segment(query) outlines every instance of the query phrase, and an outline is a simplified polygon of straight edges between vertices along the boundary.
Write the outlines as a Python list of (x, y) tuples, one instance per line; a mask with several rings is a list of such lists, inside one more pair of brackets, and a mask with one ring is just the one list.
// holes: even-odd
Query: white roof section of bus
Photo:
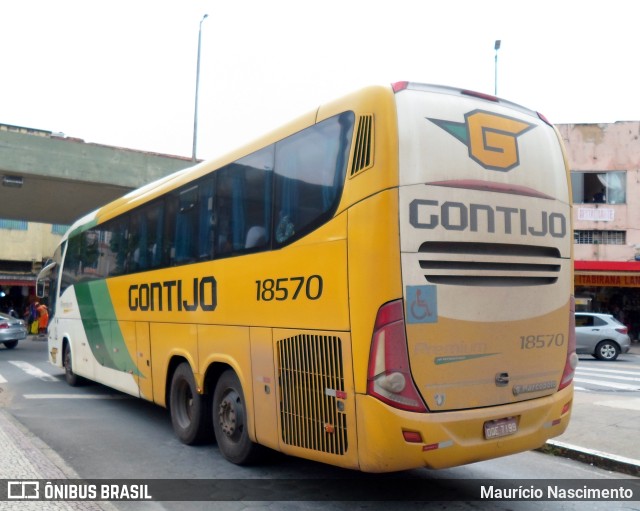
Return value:
[[(419, 90), (406, 90), (396, 95), (396, 100), (402, 120), (400, 124), (401, 147), (408, 148), (402, 142), (403, 138), (417, 136), (421, 141), (420, 145), (411, 145), (409, 151), (402, 153), (400, 184), (404, 185), (429, 182), (448, 181), (455, 175), (455, 179), (483, 180), (526, 187), (546, 194), (551, 190), (557, 193), (557, 198), (565, 201), (568, 196), (568, 185), (564, 171), (564, 160), (555, 130), (539, 118), (536, 113), (509, 102), (492, 102), (461, 94), (458, 89), (440, 87), (431, 89), (426, 94)], [(516, 139), (520, 165), (508, 171), (484, 170), (469, 156), (469, 149), (459, 140), (443, 131), (434, 121), (441, 120), (464, 123), (465, 115), (476, 110), (489, 112), (529, 123), (532, 127)], [(504, 138), (514, 140), (512, 135), (504, 134)], [(455, 172), (451, 166), (455, 160)]]

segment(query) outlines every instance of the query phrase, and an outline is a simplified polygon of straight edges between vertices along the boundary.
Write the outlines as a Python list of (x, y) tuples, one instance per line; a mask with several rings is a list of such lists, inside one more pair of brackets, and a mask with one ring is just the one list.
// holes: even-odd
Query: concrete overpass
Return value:
[(68, 225), (83, 215), (137, 187), (191, 165), (191, 159), (94, 144), (46, 131), (0, 124), (0, 219)]

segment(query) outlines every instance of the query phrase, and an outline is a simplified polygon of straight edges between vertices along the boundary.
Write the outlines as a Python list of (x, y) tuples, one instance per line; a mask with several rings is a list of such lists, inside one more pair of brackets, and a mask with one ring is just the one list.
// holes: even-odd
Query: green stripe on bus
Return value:
[[(82, 322), (92, 352), (95, 358), (103, 366), (140, 376), (134, 360), (130, 356), (111, 301), (106, 281), (94, 281), (74, 285)], [(97, 310), (101, 311), (101, 316), (97, 317)]]

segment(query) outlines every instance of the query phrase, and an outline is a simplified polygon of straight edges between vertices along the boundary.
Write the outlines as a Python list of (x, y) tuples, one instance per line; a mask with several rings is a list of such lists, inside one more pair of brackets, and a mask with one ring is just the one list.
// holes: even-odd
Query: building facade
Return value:
[(87, 143), (80, 139), (67, 137), (63, 134), (11, 125), (0, 124), (0, 145), (2, 152), (0, 163), (0, 311), (5, 312), (12, 308), (20, 315), (35, 298), (36, 277), (44, 262), (52, 256), (69, 224), (83, 215), (137, 187), (191, 165), (192, 161), (187, 158)]
[(607, 124), (572, 124), (556, 125), (564, 141), (571, 170), (574, 210), (574, 220), (575, 292), (577, 309), (612, 313), (629, 327), (632, 339), (637, 340), (640, 332), (640, 121), (626, 121)]

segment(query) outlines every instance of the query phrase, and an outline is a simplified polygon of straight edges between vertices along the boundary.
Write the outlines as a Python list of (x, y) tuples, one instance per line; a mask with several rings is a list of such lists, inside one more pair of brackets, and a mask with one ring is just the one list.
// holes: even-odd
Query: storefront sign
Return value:
[(605, 274), (586, 274), (582, 275), (574, 275), (574, 282), (575, 286), (598, 287), (640, 287), (640, 274), (621, 275)]
[(615, 210), (610, 208), (578, 208), (577, 220), (592, 221), (613, 221), (615, 214)]

